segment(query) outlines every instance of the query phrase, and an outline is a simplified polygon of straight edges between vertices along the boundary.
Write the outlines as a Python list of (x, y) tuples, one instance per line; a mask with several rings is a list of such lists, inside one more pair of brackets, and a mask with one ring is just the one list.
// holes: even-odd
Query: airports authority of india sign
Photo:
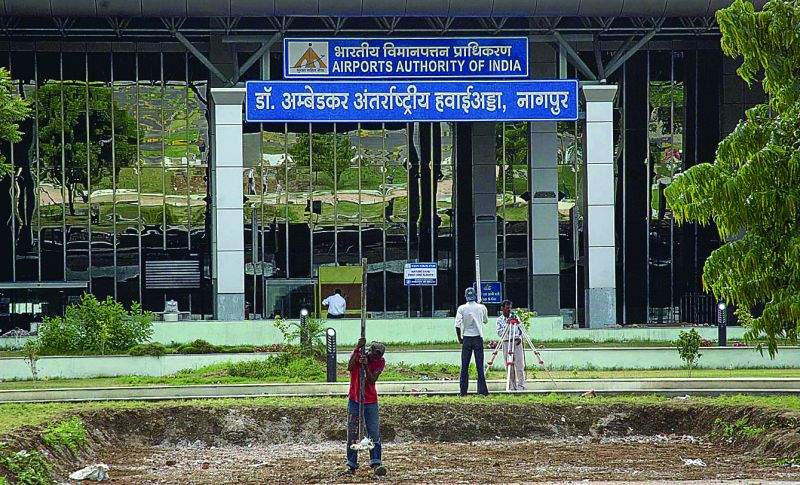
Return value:
[(516, 81), (320, 81), (248, 81), (246, 85), (246, 121), (251, 122), (387, 122), (486, 121), (575, 121), (578, 117), (578, 82), (574, 80), (520, 80)]
[(488, 37), (484, 38), (330, 38), (326, 39), (306, 38), (284, 38), (284, 61), (283, 70), (285, 79), (413, 79), (426, 78), (453, 79), (476, 78), (523, 78), (528, 76), (528, 39), (524, 37)]

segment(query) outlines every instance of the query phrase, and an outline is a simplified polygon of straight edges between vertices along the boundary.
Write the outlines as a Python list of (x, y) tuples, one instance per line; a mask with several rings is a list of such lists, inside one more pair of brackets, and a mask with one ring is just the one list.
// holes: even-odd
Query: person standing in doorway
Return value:
[(468, 389), (469, 367), (472, 355), (474, 354), (477, 371), (477, 394), (488, 395), (488, 390), (485, 379), (484, 366), (483, 325), (488, 322), (488, 313), (486, 307), (482, 304), (477, 302), (476, 291), (470, 287), (465, 290), (466, 303), (457, 308), (455, 320), (455, 328), (458, 341), (462, 344), (461, 357), (460, 382), (460, 396), (466, 396)]
[(344, 317), (346, 309), (346, 301), (344, 298), (340, 289), (336, 288), (333, 294), (329, 296), (322, 301), (322, 305), (328, 307), (328, 319), (339, 319)]
[(498, 317), (496, 323), (497, 334), (500, 338), (507, 372), (507, 389), (511, 391), (518, 390), (525, 390), (525, 363), (524, 348), (522, 344), (522, 331), (519, 327), (520, 323), (518, 318), (511, 310), (512, 303), (508, 300), (504, 300), (501, 305), (501, 313)]
[(348, 365), (350, 377), (348, 408), (347, 449), (347, 466), (345, 473), (349, 475), (354, 475), (358, 467), (358, 451), (352, 446), (359, 442), (360, 398), (360, 370), (364, 366), (365, 374), (364, 399), (364, 420), (367, 434), (373, 445), (369, 451), (370, 455), (370, 465), (376, 476), (384, 476), (388, 472), (381, 462), (381, 440), (380, 436), (378, 396), (375, 384), (385, 366), (385, 345), (379, 342), (372, 342), (365, 353), (363, 349), (367, 341), (362, 337), (351, 355)]

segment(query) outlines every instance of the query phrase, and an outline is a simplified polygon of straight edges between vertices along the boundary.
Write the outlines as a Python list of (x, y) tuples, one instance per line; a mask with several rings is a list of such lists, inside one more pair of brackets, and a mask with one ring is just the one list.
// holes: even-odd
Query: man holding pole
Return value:
[[(385, 346), (379, 342), (372, 342), (365, 353), (364, 348), (366, 342), (363, 336), (359, 341), (350, 358), (348, 365), (350, 377), (348, 412), (347, 447), (347, 474), (354, 474), (358, 466), (358, 449), (363, 449), (359, 444), (360, 437), (359, 433), (362, 420), (366, 427), (366, 431), (370, 444), (370, 464), (376, 476), (382, 476), (386, 474), (386, 470), (381, 461), (381, 442), (379, 426), (379, 416), (378, 397), (375, 383), (385, 367), (385, 361), (383, 357)], [(363, 369), (365, 384), (362, 391), (360, 384), (362, 376), (360, 374)], [(363, 419), (361, 415), (363, 405)]]
[(488, 312), (485, 306), (477, 301), (477, 296), (474, 288), (470, 287), (465, 290), (466, 303), (457, 308), (455, 320), (455, 328), (458, 341), (462, 344), (461, 357), (460, 384), (460, 396), (466, 396), (468, 388), (468, 376), (470, 361), (474, 353), (478, 379), (477, 388), (478, 394), (488, 395), (488, 389), (486, 384), (484, 368), (483, 325), (488, 322)]
[(501, 312), (496, 321), (497, 336), (501, 339), (499, 343), (502, 347), (507, 374), (507, 390), (511, 391), (518, 390), (525, 390), (525, 361), (524, 348), (522, 344), (522, 331), (519, 326), (520, 322), (516, 315), (512, 313), (511, 309), (512, 303), (508, 300), (504, 300), (501, 305)]
[(366, 338), (366, 305), (367, 259), (362, 257), (361, 314), (360, 337), (348, 363), (350, 375), (347, 436), (347, 474), (353, 475), (358, 467), (357, 454), (359, 450), (370, 450), (370, 464), (376, 476), (384, 476), (387, 472), (381, 461), (381, 439), (380, 439), (378, 398), (375, 384), (385, 366), (384, 354), (385, 346), (379, 342), (373, 342), (365, 352)]

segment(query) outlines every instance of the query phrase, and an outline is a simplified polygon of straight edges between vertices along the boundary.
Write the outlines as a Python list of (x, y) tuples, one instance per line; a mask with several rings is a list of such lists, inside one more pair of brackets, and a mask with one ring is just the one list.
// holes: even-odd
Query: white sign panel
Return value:
[(437, 267), (437, 263), (433, 262), (426, 263), (406, 263), (404, 269), (404, 278), (405, 286), (436, 286), (438, 276)]

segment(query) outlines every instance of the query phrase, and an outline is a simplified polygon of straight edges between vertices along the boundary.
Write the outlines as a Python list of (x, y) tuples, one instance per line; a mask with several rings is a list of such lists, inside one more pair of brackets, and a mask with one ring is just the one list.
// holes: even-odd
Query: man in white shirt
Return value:
[(496, 322), (497, 334), (501, 340), (499, 344), (502, 348), (507, 371), (507, 390), (524, 390), (526, 377), (525, 374), (525, 363), (524, 348), (522, 344), (522, 331), (519, 327), (520, 323), (516, 315), (511, 312), (512, 303), (508, 300), (504, 300), (501, 305), (501, 313), (497, 318)]
[(488, 322), (488, 312), (485, 306), (477, 302), (476, 291), (470, 287), (465, 290), (466, 303), (458, 307), (455, 319), (455, 329), (458, 340), (462, 345), (460, 379), (460, 396), (466, 396), (468, 388), (468, 374), (471, 358), (474, 353), (478, 379), (478, 394), (489, 395), (485, 379), (484, 366), (483, 326)]
[(328, 307), (328, 319), (338, 319), (343, 318), (346, 310), (346, 301), (343, 297), (339, 288), (336, 288), (333, 294), (323, 300), (321, 305)]

